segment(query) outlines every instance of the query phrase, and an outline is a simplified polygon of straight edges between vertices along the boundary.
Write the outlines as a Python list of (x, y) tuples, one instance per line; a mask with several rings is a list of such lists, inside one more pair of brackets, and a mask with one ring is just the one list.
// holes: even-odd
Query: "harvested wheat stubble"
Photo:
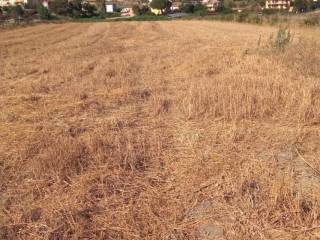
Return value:
[(51, 24), (0, 32), (0, 239), (162, 239), (171, 240), (194, 239), (316, 239), (320, 237), (319, 189), (320, 95), (319, 76), (320, 48), (319, 29), (291, 29), (295, 37), (281, 51), (269, 43), (270, 35), (276, 36), (278, 29), (270, 27), (200, 21), (172, 21), (166, 22), (84, 23)]

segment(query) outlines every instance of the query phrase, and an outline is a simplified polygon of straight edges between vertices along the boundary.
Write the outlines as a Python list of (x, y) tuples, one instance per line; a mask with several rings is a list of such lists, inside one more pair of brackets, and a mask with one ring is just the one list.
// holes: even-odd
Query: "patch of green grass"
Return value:
[(105, 20), (107, 19), (100, 16), (95, 16), (97, 17), (83, 18), (71, 18), (70, 21), (77, 22), (100, 22), (107, 21)]
[(108, 21), (112, 22), (121, 21), (158, 21), (171, 20), (169, 17), (165, 16), (160, 16), (148, 14), (144, 15), (139, 15), (131, 17), (120, 17), (119, 15), (111, 17), (112, 16), (106, 17), (102, 16), (98, 16), (89, 18), (75, 18), (71, 19), (71, 21), (80, 22), (103, 22)]
[(137, 16), (122, 18), (117, 18), (107, 20), (109, 21), (163, 21), (172, 20), (169, 17), (160, 15), (161, 16), (153, 15), (137, 15)]

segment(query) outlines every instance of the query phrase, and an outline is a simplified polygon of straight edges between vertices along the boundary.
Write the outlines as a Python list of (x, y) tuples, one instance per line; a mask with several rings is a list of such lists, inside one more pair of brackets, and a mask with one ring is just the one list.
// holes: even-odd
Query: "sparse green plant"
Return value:
[(216, 12), (223, 14), (229, 14), (233, 13), (233, 11), (231, 7), (225, 6), (222, 4), (220, 4), (217, 8)]
[(107, 13), (106, 12), (105, 0), (98, 0), (96, 1), (97, 7), (97, 11), (98, 9), (99, 13), (103, 14)]
[(284, 50), (289, 44), (292, 40), (292, 37), (290, 29), (287, 27), (280, 27), (275, 38), (272, 43), (272, 46), (276, 49), (280, 50)]
[(38, 2), (37, 0), (30, 0), (25, 4), (24, 5), (24, 9), (32, 9), (36, 10)]
[(135, 15), (140, 15), (140, 9), (139, 5), (135, 4), (132, 6), (132, 10)]
[(15, 18), (21, 18), (23, 15), (24, 14), (24, 10), (21, 5), (14, 5), (16, 6), (11, 6), (6, 8), (6, 12), (8, 13), (10, 17)]
[(278, 24), (279, 23), (279, 19), (278, 15), (274, 15), (270, 17), (270, 24), (273, 25)]
[(238, 18), (237, 19), (238, 22), (246, 22), (248, 18), (249, 14), (249, 13), (245, 11), (246, 12), (242, 12), (238, 14)]
[(206, 6), (202, 4), (196, 4), (194, 7), (194, 14), (199, 16), (203, 16), (207, 15), (207, 13), (208, 11)]
[(45, 7), (41, 4), (40, 3), (37, 7), (37, 11), (39, 15), (39, 18), (43, 20), (49, 20), (50, 18), (50, 13), (48, 9), (48, 8)]
[(85, 3), (87, 2), (83, 3), (82, 4), (82, 10), (81, 8), (84, 17), (90, 17), (88, 18), (95, 16), (97, 16), (96, 12), (97, 8), (93, 5), (89, 3)]
[(132, 9), (134, 14), (137, 15), (141, 15), (146, 14), (150, 11), (149, 10), (148, 6), (144, 5), (140, 6), (138, 4), (134, 4), (136, 5), (133, 5)]
[(249, 23), (260, 24), (262, 23), (262, 17), (260, 15), (254, 14), (251, 16), (249, 16), (248, 21)]
[(193, 13), (194, 11), (194, 5), (190, 3), (183, 1), (181, 7), (181, 11), (187, 13)]

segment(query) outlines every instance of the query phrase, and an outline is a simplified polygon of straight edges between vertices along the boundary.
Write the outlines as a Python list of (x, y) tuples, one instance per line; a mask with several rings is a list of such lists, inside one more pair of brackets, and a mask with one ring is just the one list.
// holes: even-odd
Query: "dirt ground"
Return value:
[(0, 239), (160, 239), (171, 240), (196, 239), (320, 239), (320, 66), (320, 28), (290, 28), (290, 41), (283, 46), (277, 45), (278, 28), (274, 27), (204, 21), (168, 21), (164, 22), (134, 22), (46, 24), (0, 32)]

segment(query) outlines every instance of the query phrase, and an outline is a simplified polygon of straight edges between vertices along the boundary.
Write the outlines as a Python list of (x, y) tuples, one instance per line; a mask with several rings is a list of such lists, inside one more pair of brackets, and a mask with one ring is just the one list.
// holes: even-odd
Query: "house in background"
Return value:
[(112, 13), (116, 12), (116, 4), (112, 2), (108, 1), (105, 3), (106, 8), (106, 12), (108, 13)]
[(288, 10), (290, 9), (291, 1), (289, 0), (266, 0), (265, 8), (268, 9), (279, 9)]
[(202, 0), (201, 4), (205, 5), (207, 8), (209, 13), (210, 12), (215, 12), (219, 6), (220, 6), (221, 2), (220, 0)]
[(27, 0), (0, 0), (0, 5), (1, 7), (13, 5), (23, 5), (27, 3)]
[(126, 16), (134, 16), (135, 14), (133, 12), (132, 8), (125, 7), (127, 8), (122, 8), (121, 13), (120, 11), (121, 15), (121, 16), (125, 17)]

